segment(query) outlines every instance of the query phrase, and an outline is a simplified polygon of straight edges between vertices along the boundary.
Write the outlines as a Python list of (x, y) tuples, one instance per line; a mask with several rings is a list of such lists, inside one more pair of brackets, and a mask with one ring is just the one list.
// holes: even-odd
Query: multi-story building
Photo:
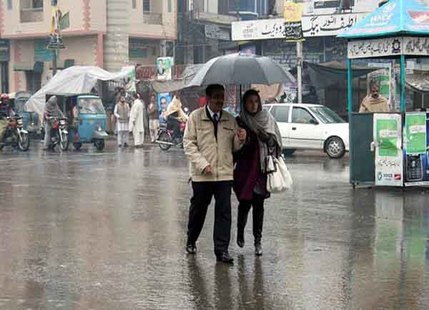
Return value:
[[(154, 64), (157, 56), (165, 56), (168, 52), (167, 47), (176, 40), (177, 32), (177, 0), (57, 0), (58, 6), (64, 15), (69, 13), (68, 27), (61, 31), (63, 38), (65, 49), (59, 50), (57, 61), (59, 69), (73, 65), (95, 65), (111, 71), (115, 71), (128, 64)], [(7, 91), (12, 92), (20, 90), (36, 91), (52, 77), (52, 63), (54, 52), (46, 48), (51, 25), (51, 0), (9, 0), (0, 2), (0, 54), (1, 76), (3, 92)], [(4, 89), (7, 84), (9, 89)]]
[(198, 63), (202, 63), (213, 57), (221, 55), (228, 51), (234, 51), (238, 50), (238, 45), (231, 41), (231, 23), (235, 21), (242, 20), (259, 18), (273, 14), (275, 7), (275, 0), (184, 0), (179, 2), (179, 41), (176, 47), (176, 54), (179, 62), (187, 64)]

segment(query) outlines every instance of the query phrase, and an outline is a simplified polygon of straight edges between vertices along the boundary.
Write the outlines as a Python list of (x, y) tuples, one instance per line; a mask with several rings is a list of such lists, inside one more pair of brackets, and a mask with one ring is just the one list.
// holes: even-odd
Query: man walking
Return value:
[(159, 128), (159, 115), (158, 106), (156, 102), (156, 99), (155, 94), (151, 94), (150, 102), (148, 106), (149, 124), (151, 142), (154, 143), (156, 139)]
[(134, 141), (134, 147), (138, 148), (143, 146), (144, 138), (144, 105), (139, 94), (137, 92), (134, 96), (134, 101), (130, 112), (129, 127), (129, 131), (133, 133)]
[(224, 102), (224, 86), (215, 84), (206, 87), (207, 105), (194, 111), (189, 117), (184, 136), (184, 148), (190, 162), (193, 195), (190, 206), (186, 250), (190, 254), (196, 254), (196, 242), (203, 227), (208, 207), (214, 195), (215, 201), (214, 251), (218, 262), (233, 263), (233, 259), (229, 254), (228, 249), (230, 240), (231, 218), (231, 192), (233, 177), (233, 159), (232, 152), (240, 149), (246, 139), (246, 131), (239, 128), (233, 116), (222, 110)]

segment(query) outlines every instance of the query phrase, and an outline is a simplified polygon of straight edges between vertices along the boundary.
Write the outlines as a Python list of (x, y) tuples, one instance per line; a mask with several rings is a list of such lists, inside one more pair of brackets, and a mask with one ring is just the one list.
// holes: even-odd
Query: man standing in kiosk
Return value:
[(370, 93), (364, 98), (359, 109), (359, 113), (381, 113), (390, 112), (388, 101), (387, 99), (380, 95), (380, 87), (377, 81), (371, 80), (369, 84), (370, 89)]

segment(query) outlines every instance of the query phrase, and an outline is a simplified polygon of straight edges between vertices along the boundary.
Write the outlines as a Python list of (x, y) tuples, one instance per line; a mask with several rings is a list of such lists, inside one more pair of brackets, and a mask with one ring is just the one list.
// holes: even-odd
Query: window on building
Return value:
[(151, 4), (150, 2), (152, 1), (148, 0), (143, 0), (143, 11), (146, 12), (150, 12), (151, 10)]
[(168, 11), (170, 14), (173, 10), (172, 5), (172, 0), (168, 0)]
[(32, 0), (32, 8), (35, 9), (43, 9), (43, 0)]
[(12, 10), (13, 8), (13, 2), (12, 4), (13, 0), (8, 0), (7, 3), (7, 8), (8, 10)]
[(135, 9), (136, 9), (137, 3), (136, 5), (136, 0), (132, 0), (132, 8)]

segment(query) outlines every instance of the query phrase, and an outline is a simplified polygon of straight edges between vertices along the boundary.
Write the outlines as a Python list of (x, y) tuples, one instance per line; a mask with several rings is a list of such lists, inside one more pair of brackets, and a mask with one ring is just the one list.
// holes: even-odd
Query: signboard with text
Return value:
[(367, 58), (371, 58), (402, 55), (419, 56), (425, 56), (429, 55), (429, 37), (389, 37), (385, 38), (360, 40), (353, 40), (348, 42), (348, 59)]
[(291, 42), (297, 42), (303, 40), (302, 24), (302, 5), (292, 2), (285, 0), (284, 4), (285, 36), (286, 41)]
[(404, 139), (404, 147), (406, 180), (405, 186), (429, 186), (429, 176), (428, 137), (428, 113), (414, 112), (405, 114)]
[(375, 162), (375, 174), (376, 178), (375, 183), (378, 186), (396, 186), (400, 187), (404, 185), (403, 166), (402, 137), (402, 116), (399, 114), (390, 114), (374, 113), (374, 139), (376, 147)]
[[(306, 16), (302, 16), (302, 31), (304, 37), (312, 37), (335, 36), (344, 30), (353, 26), (359, 21), (365, 17), (366, 13), (351, 13), (349, 14), (334, 15)], [(276, 39), (285, 38), (284, 18), (278, 18), (276, 19), (269, 19), (246, 21), (232, 22), (232, 41), (253, 40)]]

